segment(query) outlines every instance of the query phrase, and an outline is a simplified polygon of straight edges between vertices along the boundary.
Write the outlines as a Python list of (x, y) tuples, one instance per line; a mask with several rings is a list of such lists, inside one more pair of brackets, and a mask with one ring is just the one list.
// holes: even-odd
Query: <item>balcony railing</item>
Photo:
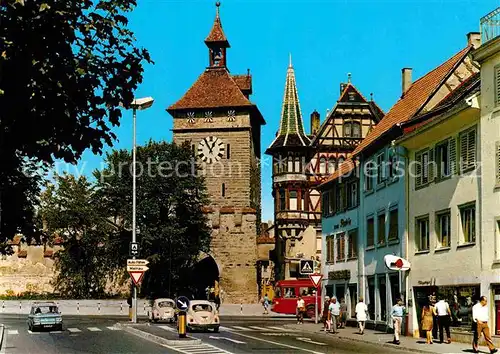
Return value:
[(481, 35), (481, 39), (483, 43), (485, 43), (496, 38), (496, 37), (500, 35), (500, 7), (497, 8), (485, 16), (481, 18), (480, 23)]

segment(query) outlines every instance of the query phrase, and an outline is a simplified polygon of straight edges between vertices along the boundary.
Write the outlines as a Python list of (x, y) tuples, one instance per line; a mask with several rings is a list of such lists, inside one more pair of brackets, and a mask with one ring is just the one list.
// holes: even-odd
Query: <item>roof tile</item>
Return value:
[(407, 92), (398, 101), (385, 116), (356, 148), (353, 153), (353, 157), (359, 154), (384, 134), (384, 133), (397, 124), (402, 123), (413, 117), (418, 112), (447, 76), (472, 48), (471, 46), (467, 46), (448, 60), (413, 83)]

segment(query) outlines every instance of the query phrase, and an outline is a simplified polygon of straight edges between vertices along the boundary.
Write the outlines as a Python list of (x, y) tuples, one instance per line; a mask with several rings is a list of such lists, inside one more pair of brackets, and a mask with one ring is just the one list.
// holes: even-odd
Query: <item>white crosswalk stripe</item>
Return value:
[(9, 330), (8, 329), (7, 334), (11, 335), (15, 335), (19, 334), (18, 330)]
[(231, 329), (234, 329), (244, 331), (252, 331), (252, 329), (244, 327), (238, 326), (231, 326)]
[(162, 346), (180, 353), (187, 354), (234, 354), (230, 352), (219, 348), (209, 344), (203, 343), (195, 344), (191, 344), (185, 343), (187, 344), (173, 345), (164, 345)]
[(111, 326), (109, 327), (105, 327), (108, 329), (114, 331), (120, 331), (121, 329), (122, 328)]
[(283, 328), (284, 327), (274, 326), (267, 326), (263, 327), (257, 326), (222, 326), (219, 328), (223, 331), (235, 332), (242, 331), (247, 331), (274, 332), (296, 332), (296, 330)]
[(86, 329), (90, 330), (88, 331), (97, 332), (102, 330), (96, 327), (89, 327)]
[(169, 326), (163, 325), (157, 327), (171, 332), (176, 332), (178, 331), (174, 328)]
[(77, 328), (68, 328), (67, 330), (72, 333), (82, 332), (81, 331), (81, 330)]

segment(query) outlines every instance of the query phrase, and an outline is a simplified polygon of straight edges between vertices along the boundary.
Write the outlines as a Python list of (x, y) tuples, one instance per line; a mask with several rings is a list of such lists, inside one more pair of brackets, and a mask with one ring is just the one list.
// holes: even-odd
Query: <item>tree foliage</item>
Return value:
[[(17, 198), (25, 198), (17, 205), (11, 194), (2, 194), (0, 201), (4, 211), (8, 208), (14, 213), (17, 206), (18, 218), (3, 218), (0, 243), (13, 236), (12, 229), (18, 227), (19, 218), (30, 216), (23, 209), (35, 189), (26, 186), (39, 180), (18, 182), (18, 174), (27, 160), (51, 164), (56, 159), (63, 159), (67, 162), (75, 163), (86, 149), (90, 149), (95, 153), (101, 153), (104, 145), (111, 145), (116, 137), (110, 129), (119, 124), (121, 113), (119, 106), (122, 101), (126, 106), (133, 100), (133, 92), (143, 80), (143, 62), (152, 62), (147, 50), (136, 47), (133, 34), (128, 27), (127, 15), (136, 5), (136, 0), (85, 0), (71, 1), (49, 0), (6, 0), (0, 2), (0, 162), (0, 190), (7, 191), (12, 181), (16, 180), (20, 189)], [(2, 163), (16, 158), (21, 162), (12, 165)]]

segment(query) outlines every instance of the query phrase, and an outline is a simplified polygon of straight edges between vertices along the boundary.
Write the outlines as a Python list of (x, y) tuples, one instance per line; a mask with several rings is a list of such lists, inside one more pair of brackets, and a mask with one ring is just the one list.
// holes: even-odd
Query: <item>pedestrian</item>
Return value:
[(347, 317), (347, 305), (344, 298), (341, 298), (340, 305), (340, 328), (344, 328), (346, 327)]
[(451, 311), (448, 302), (441, 297), (435, 306), (435, 310), (437, 314), (438, 319), (439, 333), (440, 342), (443, 343), (444, 341), (444, 331), (446, 331), (447, 341), (446, 343), (449, 344), (451, 343), (450, 329), (450, 325)]
[(267, 315), (268, 314), (268, 310), (270, 302), (267, 292), (263, 298), (264, 315), (265, 314)]
[(490, 353), (496, 353), (497, 351), (492, 341), (489, 326), (488, 324), (489, 320), (489, 311), (487, 305), (487, 299), (485, 296), (481, 296), (480, 300), (477, 304), (473, 306), (472, 311), (472, 315), (474, 323), (476, 323), (476, 330), (474, 331), (473, 346), (473, 352), (477, 353), (478, 341), (481, 334), (483, 334)]
[(367, 319), (367, 315), (368, 309), (367, 305), (363, 302), (363, 298), (361, 296), (355, 308), (357, 323), (358, 321), (359, 333), (359, 334), (363, 335), (364, 333), (365, 323)]
[(421, 327), (423, 331), (426, 331), (426, 343), (429, 344), (433, 344), (433, 339), (432, 334), (434, 318), (435, 310), (430, 301), (429, 303), (424, 306), (422, 310), (422, 312), (421, 319), (422, 317)]
[(305, 301), (301, 298), (303, 297), (299, 296), (297, 302), (297, 318), (298, 324), (302, 324), (303, 323), (303, 319), (305, 308)]
[(334, 295), (331, 300), (331, 302), (329, 306), (329, 311), (331, 315), (331, 329), (332, 333), (338, 333), (337, 328), (340, 324), (340, 305), (337, 301), (337, 299)]
[(396, 304), (392, 307), (391, 316), (393, 321), (394, 327), (394, 338), (393, 343), (399, 345), (400, 343), (400, 338), (402, 322), (403, 317), (405, 308), (404, 309), (403, 303), (401, 299), (397, 299)]
[(324, 325), (324, 329), (323, 329), (325, 332), (330, 331), (330, 327), (329, 308), (330, 300), (329, 296), (325, 296), (325, 300), (323, 305), (322, 320)]

